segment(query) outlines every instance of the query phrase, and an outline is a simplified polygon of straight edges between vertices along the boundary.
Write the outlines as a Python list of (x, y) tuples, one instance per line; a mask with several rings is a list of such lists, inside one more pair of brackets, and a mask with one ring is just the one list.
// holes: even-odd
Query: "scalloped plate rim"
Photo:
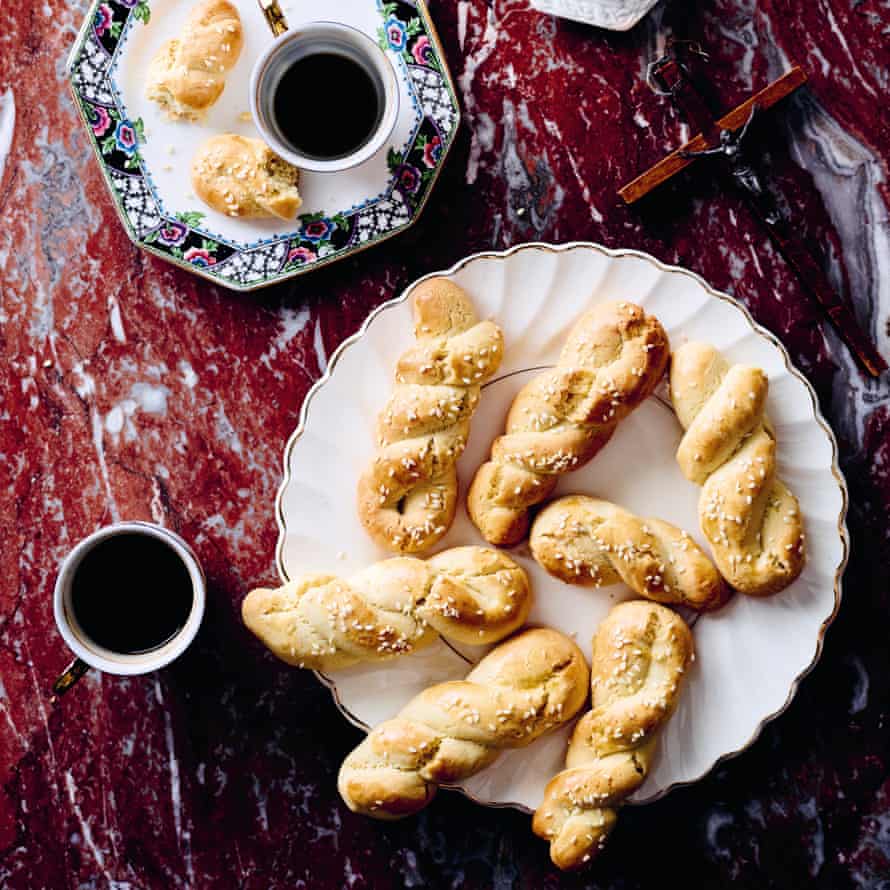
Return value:
[[(839, 465), (839, 448), (833, 431), (821, 412), (815, 390), (803, 373), (796, 367), (783, 343), (770, 331), (758, 323), (742, 303), (730, 295), (714, 288), (698, 274), (680, 266), (664, 263), (648, 253), (631, 248), (609, 248), (596, 242), (578, 240), (556, 244), (543, 242), (525, 242), (500, 251), (494, 250), (479, 251), (460, 259), (447, 269), (431, 272), (414, 280), (398, 295), (373, 309), (357, 331), (341, 343), (330, 356), (324, 373), (309, 390), (301, 407), (297, 426), (286, 442), (283, 458), (284, 475), (275, 498), (275, 516), (279, 531), (275, 554), (276, 567), (283, 583), (289, 580), (282, 559), (287, 530), (282, 504), (285, 492), (291, 482), (290, 460), (293, 449), (305, 430), (313, 397), (330, 378), (338, 361), (345, 351), (364, 337), (376, 319), (386, 311), (406, 302), (413, 290), (424, 281), (439, 276), (452, 276), (474, 261), (482, 259), (505, 259), (521, 251), (538, 250), (554, 253), (564, 253), (579, 249), (595, 251), (613, 259), (630, 256), (652, 264), (661, 272), (686, 276), (694, 280), (711, 297), (719, 299), (736, 309), (754, 332), (777, 348), (789, 374), (801, 382), (810, 398), (814, 420), (827, 436), (832, 450), (831, 471), (841, 493), (841, 507), (838, 517), (838, 531), (842, 546), (841, 558), (835, 571), (834, 604), (831, 612), (820, 625), (813, 657), (792, 681), (786, 700), (778, 709), (762, 718), (744, 745), (719, 756), (696, 777), (671, 783), (644, 800), (628, 800), (627, 804), (633, 806), (655, 803), (676, 789), (694, 785), (722, 764), (744, 752), (756, 742), (766, 725), (784, 713), (790, 706), (802, 682), (814, 669), (822, 654), (826, 632), (837, 616), (842, 601), (842, 579), (850, 554), (849, 533), (846, 524), (849, 501), (848, 487)], [(368, 733), (370, 727), (354, 715), (341, 701), (335, 681), (320, 671), (314, 671), (317, 678), (331, 693), (337, 708), (352, 725)], [(445, 789), (458, 791), (475, 803), (489, 808), (513, 808), (530, 815), (534, 811), (521, 803), (506, 801), (492, 802), (481, 800), (459, 785), (442, 785)]]

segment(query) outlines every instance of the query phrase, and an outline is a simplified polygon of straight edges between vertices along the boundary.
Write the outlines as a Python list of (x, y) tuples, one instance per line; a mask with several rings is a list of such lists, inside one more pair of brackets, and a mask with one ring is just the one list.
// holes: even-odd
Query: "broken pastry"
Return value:
[(210, 138), (201, 145), (193, 158), (191, 170), (192, 183), (197, 196), (210, 207), (231, 217), (252, 218), (277, 218), (288, 221), (293, 220), (302, 203), (298, 190), (300, 174), (298, 169), (279, 157), (261, 140), (233, 134), (222, 134)]
[(148, 98), (158, 103), (171, 119), (200, 120), (223, 92), (226, 74), (237, 62), (243, 43), (242, 25), (237, 9), (227, 0), (205, 0), (191, 10), (179, 38), (166, 41), (149, 65), (146, 88)]

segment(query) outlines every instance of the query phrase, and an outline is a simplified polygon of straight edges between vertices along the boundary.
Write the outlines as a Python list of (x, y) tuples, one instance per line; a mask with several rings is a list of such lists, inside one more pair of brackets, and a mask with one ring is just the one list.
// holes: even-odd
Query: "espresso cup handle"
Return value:
[(90, 669), (90, 665), (79, 658), (75, 658), (53, 684), (53, 695), (60, 696), (66, 692)]
[(268, 24), (274, 36), (278, 36), (284, 33), (288, 30), (288, 25), (278, 0), (258, 0), (259, 5)]

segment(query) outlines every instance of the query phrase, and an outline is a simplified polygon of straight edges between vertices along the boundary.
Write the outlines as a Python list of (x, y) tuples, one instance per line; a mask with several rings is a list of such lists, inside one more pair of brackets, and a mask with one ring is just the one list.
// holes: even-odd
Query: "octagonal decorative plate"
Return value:
[[(222, 132), (258, 136), (248, 112), (248, 82), (254, 60), (273, 38), (255, 0), (234, 0), (244, 25), (244, 47), (236, 65), (227, 75), (225, 90), (202, 123), (169, 120), (145, 95), (145, 71), (158, 48), (181, 29), (185, 16), (197, 0), (94, 0), (69, 58), (68, 68), (71, 87), (119, 214), (131, 239), (145, 250), (225, 286), (247, 291), (299, 275), (387, 239), (411, 225), (421, 212), (453, 142), (459, 123), (459, 106), (437, 35), (423, 0), (339, 0), (324, 7), (324, 18), (349, 24), (371, 35), (388, 53), (400, 81), (400, 116), (388, 144), (365, 164), (337, 174), (302, 173), (300, 190), (304, 203), (297, 221), (233, 219), (204, 205), (192, 192), (189, 169), (193, 152), (208, 136)], [(286, 0), (280, 6), (293, 26), (306, 19), (307, 4)], [(307, 89), (330, 91), (335, 102), (336, 84), (310, 84)]]
[[(749, 747), (765, 723), (787, 708), (801, 679), (817, 661), (825, 632), (840, 604), (842, 572), (847, 559), (846, 486), (838, 467), (836, 442), (817, 406), (816, 396), (781, 344), (729, 296), (715, 291), (694, 274), (634, 251), (612, 251), (594, 244), (575, 243), (556, 247), (537, 243), (467, 258), (444, 273), (467, 290), (482, 317), (495, 318), (505, 331), (505, 356), (497, 378), (485, 385), (466, 450), (458, 465), (461, 500), (454, 526), (435, 549), (484, 543), (464, 510), (466, 487), (500, 431), (514, 394), (543, 367), (554, 365), (569, 328), (581, 313), (603, 299), (632, 299), (661, 320), (674, 348), (690, 338), (711, 342), (731, 360), (762, 366), (770, 380), (768, 410), (777, 432), (779, 473), (799, 498), (808, 538), (808, 559), (802, 575), (783, 592), (763, 600), (737, 595), (722, 610), (696, 618), (693, 631), (697, 655), (678, 709), (662, 735), (655, 764), (633, 801), (648, 802), (707, 773), (717, 762)], [(374, 453), (373, 421), (391, 393), (396, 358), (414, 341), (409, 296), (414, 286), (381, 308), (332, 356), (327, 373), (306, 398), (299, 425), (285, 452), (285, 478), (278, 497), (278, 568), (284, 580), (308, 571), (332, 572), (345, 577), (388, 554), (372, 544), (356, 516), (356, 481)], [(610, 443), (585, 467), (560, 479), (555, 496), (582, 492), (614, 501), (641, 515), (661, 517), (689, 531), (708, 550), (698, 527), (699, 488), (682, 477), (674, 457), (682, 432), (663, 386), (620, 425)], [(411, 696), (432, 683), (464, 676), (482, 651), (439, 642), (427, 649), (381, 665), (357, 666), (322, 676), (346, 717), (364, 729), (394, 715)], [(541, 802), (545, 784), (563, 765), (569, 726), (523, 749), (505, 752), (494, 765), (466, 782), (461, 790), (482, 803), (533, 809)], [(566, 585), (538, 568), (523, 544), (510, 552), (530, 575), (535, 599), (529, 623), (555, 627), (575, 637), (589, 659), (592, 633), (613, 604), (631, 596), (623, 584), (596, 590)]]

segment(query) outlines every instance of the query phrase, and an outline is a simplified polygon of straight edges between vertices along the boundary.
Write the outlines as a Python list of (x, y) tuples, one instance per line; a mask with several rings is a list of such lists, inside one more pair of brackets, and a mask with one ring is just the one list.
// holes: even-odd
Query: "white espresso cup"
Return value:
[[(184, 652), (195, 638), (205, 612), (206, 590), (204, 574), (196, 556), (187, 543), (175, 533), (158, 525), (139, 521), (129, 521), (105, 527), (80, 542), (67, 556), (60, 567), (54, 590), (54, 617), (61, 636), (76, 657), (54, 684), (53, 690), (57, 695), (65, 692), (90, 668), (117, 675), (136, 675), (145, 674), (168, 665)], [(72, 600), (75, 578), (86, 556), (108, 539), (121, 535), (139, 535), (154, 538), (168, 548), (187, 571), (191, 587), (191, 603), (186, 619), (179, 630), (156, 648), (132, 654), (113, 651), (93, 640), (79, 624)], [(125, 575), (116, 580), (122, 597), (127, 595), (127, 579)], [(135, 573), (144, 568), (133, 564), (128, 570)]]
[[(259, 4), (275, 37), (267, 49), (259, 57), (252, 68), (249, 99), (251, 112), (255, 125), (266, 142), (276, 154), (298, 168), (321, 173), (333, 173), (354, 167), (370, 159), (385, 145), (396, 125), (399, 109), (399, 88), (396, 73), (386, 53), (365, 33), (345, 24), (327, 21), (306, 22), (289, 29), (277, 0), (259, 0)], [(325, 158), (307, 155), (287, 140), (275, 115), (275, 95), (283, 77), (292, 66), (302, 58), (319, 53), (330, 53), (343, 55), (361, 67), (372, 81), (381, 109), (376, 125), (364, 142), (350, 153), (332, 158)], [(338, 84), (337, 89), (348, 92), (349, 84)], [(307, 119), (306, 127), (318, 126), (317, 122)]]

